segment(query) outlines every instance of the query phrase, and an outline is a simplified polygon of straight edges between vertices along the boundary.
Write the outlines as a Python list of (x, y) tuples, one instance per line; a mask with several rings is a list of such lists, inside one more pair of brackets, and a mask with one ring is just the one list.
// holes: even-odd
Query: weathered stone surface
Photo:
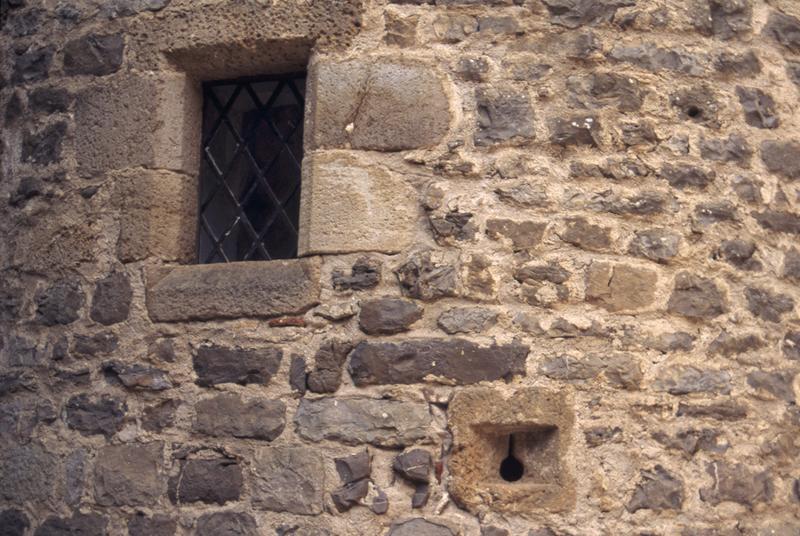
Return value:
[(763, 28), (762, 34), (768, 36), (793, 53), (800, 53), (800, 19), (777, 11), (772, 11), (766, 24)]
[(753, 77), (759, 74), (762, 70), (761, 62), (756, 54), (753, 50), (749, 50), (741, 54), (733, 52), (723, 51), (718, 54), (714, 60), (714, 67), (720, 74), (743, 77)]
[(695, 275), (688, 272), (680, 272), (675, 279), (674, 288), (667, 304), (667, 310), (672, 313), (696, 319), (707, 318), (713, 318), (724, 313), (726, 308), (723, 295), (713, 280)]
[(122, 17), (127, 17), (132, 16), (144, 11), (158, 12), (169, 5), (172, 0), (107, 0), (103, 5), (101, 9), (101, 14), (111, 20)]
[(785, 357), (789, 359), (800, 360), (800, 331), (788, 331), (783, 339), (782, 350)]
[(761, 145), (761, 158), (765, 165), (769, 171), (791, 181), (800, 179), (800, 143), (796, 141), (765, 140)]
[(489, 219), (486, 223), (486, 232), (488, 236), (497, 239), (501, 238), (506, 238), (510, 240), (514, 251), (518, 251), (535, 247), (541, 243), (545, 231), (547, 227), (547, 223), (530, 221), (516, 221), (508, 219)]
[(377, 286), (380, 282), (382, 269), (379, 261), (365, 257), (360, 257), (353, 265), (349, 276), (339, 270), (332, 271), (332, 284), (335, 290), (343, 291), (348, 290), (365, 290)]
[(626, 507), (629, 512), (635, 512), (641, 509), (664, 510), (681, 510), (685, 498), (683, 480), (668, 471), (660, 465), (656, 465), (652, 470), (641, 470), (642, 480), (637, 486), (632, 497)]
[(435, 339), (421, 339), (392, 343), (382, 343), (367, 341), (359, 343), (352, 353), (348, 369), (356, 385), (361, 386), (397, 383), (408, 384), (430, 380), (435, 381), (439, 377), (462, 385), (482, 381), (509, 380), (516, 375), (524, 375), (528, 347), (515, 343), (503, 345), (480, 346), (472, 342), (460, 339), (439, 340)]
[(351, 444), (371, 443), (377, 446), (396, 447), (407, 445), (425, 439), (431, 422), (431, 417), (426, 404), (393, 400), (384, 400), (364, 398), (322, 398), (317, 400), (302, 399), (295, 417), (298, 435), (312, 441), (318, 441), (325, 439)]
[(746, 287), (744, 293), (748, 310), (757, 317), (770, 322), (780, 322), (783, 315), (794, 310), (795, 303), (793, 298), (786, 294), (773, 292), (767, 289), (754, 287)]
[(220, 536), (224, 535), (237, 536), (258, 536), (263, 533), (259, 532), (257, 524), (254, 518), (250, 515), (243, 512), (224, 511), (204, 514), (198, 518), (196, 526), (196, 536)]
[(57, 418), (56, 409), (51, 401), (44, 399), (18, 398), (0, 404), (0, 434), (9, 441), (15, 440), (24, 444), (30, 440), (40, 424), (52, 424)]
[(412, 495), (411, 505), (412, 509), (417, 509), (422, 508), (427, 505), (427, 503), (430, 497), (430, 485), (427, 483), (420, 483), (415, 486), (415, 489)]
[(241, 385), (254, 384), (268, 384), (277, 371), (283, 356), (282, 350), (274, 347), (266, 347), (255, 349), (228, 348), (214, 345), (209, 346), (202, 346), (198, 349), (193, 361), (195, 371), (198, 377), (196, 384), (206, 387), (226, 383), (236, 383)]
[[(74, 144), (79, 173), (83, 175), (99, 175), (112, 170), (129, 169), (126, 176), (131, 177), (151, 175), (148, 171), (136, 168), (182, 171), (190, 175), (189, 180), (196, 175), (200, 148), (199, 129), (186, 127), (188, 119), (200, 114), (201, 102), (192, 84), (183, 74), (168, 74), (163, 71), (159, 73), (120, 73), (100, 79), (76, 94)], [(189, 221), (197, 221), (191, 211), (197, 206), (196, 193), (185, 207)], [(163, 203), (168, 201), (142, 190), (142, 195)], [(160, 171), (151, 173), (160, 180), (169, 173)]]
[(49, 287), (38, 292), (35, 298), (37, 318), (43, 325), (51, 326), (60, 324), (64, 325), (72, 323), (78, 319), (80, 310), (84, 305), (85, 297), (78, 281), (73, 279), (62, 279), (57, 281)]
[(457, 210), (447, 212), (444, 216), (439, 216), (429, 215), (429, 221), (434, 237), (438, 244), (442, 245), (446, 245), (454, 241), (463, 241), (473, 239), (476, 233), (476, 225), (472, 222), (474, 214), (466, 212), (460, 212)]
[(734, 221), (738, 220), (738, 213), (735, 205), (728, 201), (713, 202), (701, 203), (696, 205), (694, 213), (695, 219), (694, 221), (701, 226), (707, 226), (715, 223), (727, 221)]
[(631, 254), (649, 259), (661, 263), (665, 263), (675, 257), (678, 253), (681, 241), (681, 236), (677, 233), (661, 228), (640, 231), (636, 231), (635, 236), (631, 241), (627, 250)]
[(780, 120), (775, 109), (775, 104), (774, 100), (771, 96), (756, 88), (745, 88), (741, 86), (737, 86), (736, 90), (744, 113), (745, 120), (747, 124), (758, 128), (771, 129), (777, 128), (780, 124)]
[(784, 256), (782, 268), (782, 277), (793, 281), (800, 282), (800, 251), (793, 247), (787, 251)]
[(125, 364), (118, 362), (108, 362), (103, 364), (103, 370), (108, 380), (113, 383), (118, 383), (128, 388), (135, 389), (158, 391), (164, 390), (172, 388), (172, 384), (166, 372), (160, 369), (146, 366), (137, 363), (133, 364)]
[(510, 534), (508, 530), (504, 529), (491, 525), (489, 526), (485, 526), (481, 527), (481, 532), (480, 536), (509, 536)]
[(551, 23), (573, 29), (586, 25), (595, 25), (612, 21), (618, 9), (622, 7), (635, 5), (635, 0), (542, 0), (549, 13)]
[(611, 105), (616, 106), (621, 112), (631, 112), (639, 110), (643, 103), (645, 93), (640, 84), (635, 78), (609, 73), (600, 72), (582, 76), (573, 75), (567, 78), (567, 88), (571, 91), (570, 100), (583, 108), (600, 108)]
[(355, 153), (327, 151), (314, 153), (305, 157), (303, 165), (303, 183), (300, 218), (299, 255), (369, 251), (392, 253), (400, 252), (411, 244), (417, 219), (416, 192), (402, 175), (395, 174), (390, 169), (369, 163)]
[(547, 206), (549, 202), (548, 196), (545, 188), (541, 185), (534, 184), (530, 182), (522, 182), (522, 183), (510, 186), (503, 186), (494, 190), (500, 200), (511, 205), (524, 208), (541, 207)]
[(667, 181), (672, 187), (680, 189), (693, 188), (703, 189), (713, 182), (716, 174), (712, 171), (707, 171), (694, 166), (683, 164), (674, 165), (670, 164), (666, 164), (659, 170), (659, 177)]
[(30, 131), (26, 131), (22, 139), (22, 149), (20, 157), (23, 162), (44, 166), (56, 163), (61, 159), (61, 151), (64, 139), (67, 132), (67, 124), (60, 121), (44, 128), (36, 132)]
[(443, 312), (439, 317), (436, 324), (444, 331), (449, 334), (468, 333), (479, 333), (485, 331), (494, 325), (497, 320), (498, 314), (491, 310), (478, 307), (454, 307)]
[(654, 302), (658, 276), (655, 271), (630, 265), (601, 262), (593, 262), (587, 270), (586, 283), (586, 299), (611, 311), (632, 310), (648, 307)]
[(678, 117), (683, 120), (690, 121), (714, 129), (720, 128), (719, 113), (720, 105), (714, 91), (710, 86), (704, 84), (677, 91), (670, 96), (670, 103), (678, 112)]
[(318, 303), (320, 288), (319, 258), (285, 260), (259, 263), (247, 262), (176, 267), (160, 278), (148, 277), (147, 300), (148, 313), (155, 322), (166, 322), (251, 317), (259, 318), (301, 314)]
[(103, 506), (140, 506), (153, 505), (165, 491), (165, 481), (162, 475), (163, 444), (158, 441), (143, 445), (115, 445), (103, 447), (98, 453), (94, 468), (94, 494), (96, 502)]
[(192, 228), (196, 221), (197, 189), (195, 181), (184, 175), (165, 171), (136, 170), (115, 173), (113, 202), (120, 212), (120, 231), (117, 241), (117, 255), (124, 263), (154, 257), (165, 261), (174, 260), (186, 263), (194, 262), (196, 257), (196, 230)]
[(96, 283), (90, 311), (91, 319), (104, 325), (112, 325), (126, 320), (129, 314), (132, 297), (132, 290), (129, 277), (123, 272), (114, 272)]
[(595, 116), (590, 116), (575, 116), (567, 119), (557, 118), (550, 122), (550, 139), (551, 143), (564, 147), (573, 146), (589, 146), (596, 147), (599, 145), (600, 125), (599, 119)]
[(747, 377), (747, 384), (757, 391), (764, 391), (770, 394), (779, 400), (783, 400), (791, 404), (796, 403), (796, 396), (793, 385), (798, 370), (783, 370), (771, 372), (763, 371), (752, 371)]
[(148, 517), (143, 512), (138, 512), (132, 516), (128, 522), (127, 527), (129, 536), (174, 536), (177, 529), (177, 521), (165, 515), (159, 514)]
[(455, 66), (454, 71), (463, 80), (476, 82), (485, 81), (492, 66), (485, 57), (465, 57), (460, 59)]
[(174, 399), (170, 399), (144, 408), (141, 421), (143, 429), (153, 432), (160, 432), (174, 424), (176, 410), (181, 405), (179, 401)]
[(728, 357), (750, 351), (759, 349), (765, 346), (765, 342), (759, 337), (753, 334), (748, 334), (739, 336), (733, 335), (723, 331), (717, 337), (708, 347), (709, 354), (716, 354)]
[(94, 397), (87, 394), (80, 394), (69, 399), (66, 405), (66, 421), (68, 426), (84, 435), (92, 435), (99, 434), (109, 437), (121, 429), (127, 410), (127, 404), (123, 401), (108, 395), (102, 395)]
[(726, 501), (737, 502), (751, 507), (759, 502), (770, 502), (773, 495), (773, 486), (769, 475), (766, 471), (762, 472), (751, 471), (748, 467), (742, 464), (736, 464), (715, 461), (709, 464), (706, 470), (713, 480), (712, 487), (700, 488), (700, 499), (713, 505)]
[(534, 136), (534, 113), (527, 95), (508, 88), (498, 89), (487, 87), (480, 87), (476, 92), (477, 118), (477, 130), (475, 136), (475, 145), (484, 146), (506, 142), (523, 142), (532, 140)]
[(394, 471), (404, 478), (412, 482), (425, 483), (429, 482), (429, 474), (432, 467), (432, 458), (429, 451), (422, 449), (413, 449), (395, 457), (392, 466)]
[(35, 376), (31, 372), (23, 370), (11, 370), (13, 371), (0, 372), (0, 397), (24, 391), (36, 391), (37, 387)]
[(352, 455), (334, 459), (336, 469), (342, 482), (346, 484), (369, 478), (371, 471), (371, 459), (368, 451), (366, 449)]
[(603, 426), (595, 426), (584, 431), (584, 435), (587, 446), (593, 448), (605, 444), (617, 441), (622, 433), (622, 429), (619, 427)]
[(359, 328), (369, 335), (392, 334), (408, 331), (411, 325), (422, 317), (423, 309), (414, 302), (409, 300), (385, 297), (369, 300), (361, 303), (361, 310), (359, 316)]
[(109, 354), (117, 349), (119, 341), (116, 335), (110, 331), (103, 331), (89, 335), (85, 335), (79, 334), (74, 336), (73, 353), (78, 356), (89, 357)]
[(4, 447), (0, 452), (0, 495), (4, 500), (19, 503), (25, 501), (48, 501), (55, 497), (55, 483), (53, 477), (60, 473), (58, 458), (38, 443), (31, 443), (26, 445), (12, 444)]
[(82, 448), (78, 448), (69, 453), (65, 460), (64, 465), (65, 501), (69, 506), (74, 507), (79, 504), (83, 495), (86, 477), (86, 471), (88, 452)]
[(65, 112), (67, 111), (72, 100), (71, 96), (67, 90), (63, 88), (53, 87), (40, 87), (31, 91), (28, 97), (28, 104), (32, 113), (43, 114), (51, 114)]
[(289, 383), (292, 390), (300, 394), (301, 396), (305, 394), (307, 387), (307, 376), (305, 359), (300, 356), (293, 356), (290, 364), (289, 377)]
[(732, 265), (742, 270), (749, 271), (760, 271), (763, 267), (762, 263), (752, 257), (756, 252), (756, 243), (739, 239), (727, 240), (722, 242), (717, 250), (714, 254), (715, 258), (720, 258)]
[(614, 62), (628, 63), (635, 66), (655, 72), (660, 72), (665, 70), (697, 76), (701, 76), (705, 71), (705, 67), (699, 59), (680, 49), (660, 48), (650, 42), (646, 44), (634, 46), (615, 45), (606, 56)]
[(332, 393), (339, 389), (341, 382), (342, 368), (346, 360), (347, 356), (353, 348), (352, 343), (335, 340), (329, 340), (322, 343), (315, 355), (315, 364), (314, 369), (307, 375), (307, 386), (310, 391), (318, 393)]
[(21, 49), (13, 56), (13, 71), (11, 77), (11, 82), (17, 84), (33, 83), (44, 79), (48, 77), (55, 47), (49, 46), (39, 48)]
[(751, 30), (752, 6), (749, 0), (709, 0), (698, 4), (692, 15), (695, 26), (703, 33), (724, 40), (729, 40), (741, 34)]
[(325, 486), (323, 458), (316, 451), (307, 447), (281, 447), (262, 448), (256, 451), (253, 461), (254, 475), (252, 482), (252, 502), (255, 507), (278, 512), (287, 512), (304, 515), (317, 515), (323, 511), (323, 495)]
[(414, 45), (416, 37), (417, 26), (419, 21), (419, 16), (404, 16), (390, 12), (384, 12), (385, 29), (384, 42), (390, 45), (394, 45), (402, 47), (409, 47)]
[(235, 460), (226, 458), (217, 458), (215, 459), (192, 459), (182, 462), (179, 474), (170, 478), (169, 483), (169, 496), (171, 501), (176, 504), (196, 502), (223, 504), (229, 501), (239, 500), (243, 486), (242, 468)]
[(429, 301), (456, 294), (456, 287), (458, 279), (456, 268), (442, 259), (438, 258), (435, 253), (430, 250), (412, 253), (405, 263), (398, 267), (395, 272), (403, 294), (409, 297)]
[(561, 356), (544, 361), (539, 368), (539, 372), (550, 378), (561, 380), (590, 380), (602, 373), (608, 382), (615, 386), (626, 389), (633, 390), (640, 388), (643, 377), (643, 373), (639, 362), (629, 354), (612, 353), (608, 356), (602, 356), (591, 354), (584, 358), (576, 358), (566, 355)]
[(710, 418), (722, 421), (735, 421), (743, 419), (747, 417), (747, 408), (732, 401), (724, 401), (724, 402), (705, 404), (689, 404), (680, 402), (676, 414), (679, 417)]
[(578, 217), (569, 219), (565, 222), (566, 226), (560, 237), (563, 241), (581, 248), (592, 251), (601, 251), (608, 250), (611, 244), (610, 229), (602, 226), (589, 223), (585, 218)]
[[(439, 142), (449, 129), (450, 117), (449, 103), (442, 80), (433, 68), (400, 60), (359, 58), (342, 61), (323, 59), (312, 64), (309, 72), (307, 101), (311, 106), (307, 113), (307, 138), (312, 149), (351, 147), (355, 149), (386, 151), (399, 151), (433, 146)], [(420, 99), (424, 100), (426, 106), (420, 106)]]
[(428, 521), (422, 518), (415, 518), (410, 520), (393, 524), (386, 536), (455, 536), (454, 532), (444, 525)]
[(389, 506), (389, 501), (387, 496), (384, 491), (377, 487), (377, 492), (370, 505), (370, 509), (373, 513), (377, 515), (381, 515), (385, 514), (388, 510)]
[(462, 41), (478, 30), (478, 23), (475, 17), (467, 14), (446, 12), (437, 15), (433, 22), (433, 30), (437, 38), (444, 43), (456, 43)]
[(733, 162), (745, 168), (750, 162), (754, 152), (744, 137), (738, 134), (731, 134), (726, 138), (712, 138), (700, 137), (699, 146), (702, 158), (713, 161), (720, 162)]
[(348, 483), (338, 488), (331, 492), (331, 498), (339, 512), (345, 512), (355, 506), (359, 505), (367, 495), (369, 491), (369, 481), (366, 479), (355, 482)]
[(286, 406), (282, 401), (259, 398), (246, 401), (242, 400), (240, 396), (226, 393), (215, 397), (199, 401), (195, 406), (197, 415), (193, 428), (195, 432), (211, 436), (261, 439), (271, 441), (277, 438), (282, 432), (285, 426), (285, 418)]
[(703, 392), (729, 394), (731, 389), (731, 376), (727, 371), (701, 370), (691, 366), (673, 366), (658, 372), (653, 388), (657, 391), (665, 391), (673, 395), (680, 395)]
[(98, 514), (84, 514), (76, 510), (70, 518), (60, 518), (52, 516), (47, 518), (34, 533), (34, 536), (70, 536), (74, 535), (87, 536), (107, 536), (108, 519)]
[(125, 45), (123, 34), (118, 33), (109, 35), (89, 34), (68, 42), (64, 47), (63, 51), (64, 57), (63, 62), (65, 74), (70, 76), (79, 75), (87, 75), (102, 76), (116, 72), (121, 67)]
[(663, 333), (646, 341), (649, 347), (664, 353), (679, 351), (683, 351), (687, 352), (693, 349), (695, 338), (691, 334), (684, 332), (676, 332), (672, 333)]
[(762, 227), (769, 230), (786, 233), (800, 235), (800, 215), (785, 211), (773, 210), (766, 210), (762, 212), (755, 212), (751, 214)]
[(30, 528), (30, 521), (23, 511), (12, 509), (8, 509), (0, 512), (0, 536), (25, 536), (28, 528)]
[(722, 433), (720, 430), (707, 429), (688, 429), (678, 432), (674, 437), (660, 431), (652, 434), (653, 439), (668, 448), (679, 450), (684, 452), (687, 457), (690, 457), (702, 450), (714, 453), (724, 453), (728, 448), (729, 444), (719, 444), (718, 440)]

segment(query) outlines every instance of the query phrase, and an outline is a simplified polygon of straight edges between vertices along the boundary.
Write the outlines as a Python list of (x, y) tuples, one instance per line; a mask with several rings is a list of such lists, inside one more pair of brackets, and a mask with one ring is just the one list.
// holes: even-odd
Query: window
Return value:
[(203, 129), (198, 218), (198, 262), (202, 264), (254, 260), (287, 259), (297, 257), (303, 139), (305, 72), (286, 75), (208, 82), (203, 85)]

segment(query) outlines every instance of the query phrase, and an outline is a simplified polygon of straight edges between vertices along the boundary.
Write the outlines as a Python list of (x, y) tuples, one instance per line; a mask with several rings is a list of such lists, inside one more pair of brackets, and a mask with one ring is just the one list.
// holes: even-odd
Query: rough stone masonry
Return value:
[[(800, 532), (800, 111), (800, 2), (783, 0), (0, 0), (0, 535), (267, 536), (797, 536)], [(201, 117), (200, 81), (308, 69), (300, 247), (298, 260), (194, 266)], [(510, 457), (524, 468), (518, 475), (500, 471)]]

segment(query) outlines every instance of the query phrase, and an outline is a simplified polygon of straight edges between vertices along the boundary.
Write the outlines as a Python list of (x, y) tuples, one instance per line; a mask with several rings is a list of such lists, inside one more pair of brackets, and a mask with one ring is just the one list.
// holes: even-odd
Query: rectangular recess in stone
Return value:
[(483, 346), (464, 339), (453, 338), (449, 339), (422, 339), (391, 343), (381, 343), (366, 341), (359, 343), (351, 354), (348, 370), (357, 386), (388, 384), (409, 384), (444, 378), (450, 383), (470, 384), (482, 381), (509, 380), (514, 376), (524, 376), (526, 359), (529, 352), (529, 347), (517, 343)]
[(566, 456), (574, 422), (574, 414), (564, 394), (535, 388), (519, 389), (508, 397), (494, 388), (472, 388), (457, 393), (450, 405), (450, 423), (454, 441), (453, 454), (448, 464), (451, 476), (449, 491), (459, 505), (478, 515), (493, 511), (532, 516), (545, 511), (557, 512), (570, 509), (574, 506), (575, 496), (573, 477), (567, 469)]
[(319, 302), (320, 284), (320, 258), (305, 258), (291, 260), (183, 266), (170, 269), (155, 269), (147, 273), (146, 305), (151, 319), (157, 322), (172, 322), (237, 318), (266, 318), (284, 315), (302, 314)]

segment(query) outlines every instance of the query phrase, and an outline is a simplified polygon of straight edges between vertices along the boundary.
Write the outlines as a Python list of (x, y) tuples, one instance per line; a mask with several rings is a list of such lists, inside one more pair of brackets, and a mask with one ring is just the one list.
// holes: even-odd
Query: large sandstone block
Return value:
[(299, 228), (300, 232), (298, 250), (300, 255), (347, 253), (359, 251), (379, 251), (387, 253), (397, 253), (410, 245), (417, 219), (416, 191), (401, 176), (391, 173), (385, 168), (369, 164), (349, 153), (337, 152), (324, 152), (308, 155), (303, 162), (303, 180)]
[[(529, 516), (540, 515), (542, 511), (562, 511), (573, 507), (575, 499), (574, 479), (567, 466), (566, 457), (574, 423), (574, 414), (564, 394), (535, 388), (519, 389), (509, 398), (497, 390), (486, 388), (471, 388), (459, 392), (449, 405), (450, 427), (453, 433), (453, 454), (448, 464), (451, 476), (449, 491), (458, 504), (477, 515), (493, 511)], [(519, 463), (516, 471), (509, 470), (509, 457)]]
[(319, 453), (306, 447), (272, 447), (258, 450), (254, 458), (254, 467), (252, 485), (254, 506), (268, 510), (305, 515), (316, 515), (322, 513), (323, 509), (324, 476), (325, 472), (322, 458)]
[(150, 74), (122, 74), (105, 78), (77, 94), (75, 108), (75, 145), (79, 173), (83, 175), (98, 175), (112, 170), (139, 167), (167, 169), (195, 174), (199, 165), (200, 135), (199, 121), (202, 101), (199, 93), (188, 78), (179, 74), (162, 74), (157, 76)]
[(117, 254), (121, 261), (128, 262), (154, 257), (164, 261), (191, 262), (195, 256), (197, 220), (197, 182), (195, 178), (173, 172), (136, 169), (114, 173), (114, 205), (120, 216), (120, 230), (117, 243)]
[(304, 313), (318, 302), (320, 289), (320, 262), (318, 258), (307, 258), (281, 261), (251, 262), (187, 266), (178, 267), (171, 270), (158, 269), (148, 273), (146, 300), (148, 312), (152, 320), (162, 322), (235, 318), (261, 318)]
[(652, 305), (655, 299), (655, 293), (658, 280), (658, 274), (652, 270), (629, 265), (601, 262), (593, 262), (588, 269), (586, 279), (586, 297), (588, 301), (596, 303), (610, 311), (634, 310), (648, 307)]
[(383, 151), (399, 151), (433, 146), (440, 142), (448, 130), (450, 121), (449, 101), (442, 79), (434, 69), (422, 64), (406, 63), (398, 59), (371, 58), (365, 57), (344, 61), (337, 61), (327, 58), (320, 58), (310, 67), (308, 79), (308, 108), (306, 122), (306, 144), (308, 149), (331, 148), (347, 148)]
[(481, 346), (463, 339), (420, 339), (397, 343), (361, 342), (352, 353), (348, 370), (357, 386), (388, 384), (412, 384), (443, 377), (447, 383), (467, 384), (504, 379), (508, 380), (517, 375), (525, 375), (525, 364), (529, 349), (526, 345), (515, 344)]

